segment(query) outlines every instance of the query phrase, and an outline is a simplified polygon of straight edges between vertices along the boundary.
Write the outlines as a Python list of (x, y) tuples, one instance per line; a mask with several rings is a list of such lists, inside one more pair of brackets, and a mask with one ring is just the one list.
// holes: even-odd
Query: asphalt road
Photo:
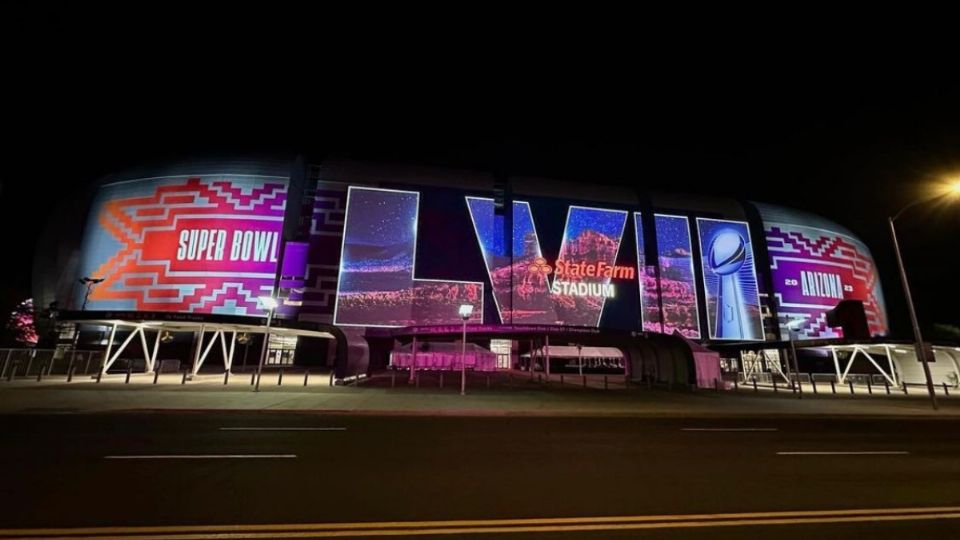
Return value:
[[(700, 419), (347, 416), (289, 413), (114, 413), (110, 414), (26, 414), (0, 417), (0, 537), (39, 535), (13, 528), (80, 527), (120, 527), (100, 531), (75, 530), (63, 534), (111, 534), (118, 537), (199, 538), (224, 530), (196, 529), (202, 525), (232, 526), (233, 537), (329, 536), (327, 523), (368, 524), (343, 526), (336, 534), (357, 534), (371, 523), (418, 522), (377, 526), (378, 534), (436, 538), (439, 534), (476, 538), (762, 538), (848, 538), (957, 537), (960, 526), (960, 420), (832, 418)], [(156, 525), (186, 527), (157, 531), (128, 528)], [(922, 513), (923, 519), (903, 519), (904, 509)], [(273, 524), (274, 528), (254, 530), (250, 524)], [(710, 517), (682, 517), (693, 514), (724, 514)], [(468, 523), (431, 523), (466, 519)], [(313, 524), (291, 529), (291, 524)]]

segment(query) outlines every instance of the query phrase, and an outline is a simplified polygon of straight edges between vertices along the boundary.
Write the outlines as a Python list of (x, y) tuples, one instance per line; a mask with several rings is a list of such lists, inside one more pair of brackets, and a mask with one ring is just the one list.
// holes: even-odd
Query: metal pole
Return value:
[(268, 314), (259, 361), (256, 376), (256, 381), (254, 391), (259, 392), (260, 381), (262, 370), (266, 357), (269, 338), (269, 333), (273, 315), (274, 309), (272, 308), (268, 310)]
[(101, 372), (105, 371), (110, 360), (110, 356), (112, 351), (114, 339), (117, 327), (117, 323), (113, 323), (111, 329), (107, 347), (104, 358), (104, 361), (101, 367)]
[(803, 396), (802, 381), (800, 377), (798, 357), (794, 337), (795, 332), (791, 329), (789, 329), (790, 339), (791, 354), (794, 366), (794, 373), (796, 377), (796, 383), (798, 387), (798, 399), (802, 399)]
[(921, 361), (932, 408), (936, 411), (938, 408), (936, 397), (931, 374), (926, 356), (921, 332), (915, 310), (910, 289), (905, 271), (894, 224), (894, 220), (891, 216), (888, 220), (899, 272), (907, 303), (915, 340), (915, 347), (918, 357)]
[(577, 345), (578, 353), (578, 360), (579, 374), (582, 378), (583, 374), (582, 351), (582, 345), (578, 343)]
[(466, 346), (466, 333), (467, 319), (465, 316), (463, 319), (462, 348), (461, 361), (461, 395), (465, 395), (465, 378)]
[(550, 378), (550, 350), (549, 337), (548, 333), (545, 337), (545, 364), (544, 371), (545, 371), (548, 382)]

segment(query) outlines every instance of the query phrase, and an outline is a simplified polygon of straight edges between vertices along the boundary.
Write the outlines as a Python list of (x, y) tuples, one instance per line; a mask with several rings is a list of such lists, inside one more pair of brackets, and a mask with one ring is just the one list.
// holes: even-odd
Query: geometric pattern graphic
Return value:
[(469, 323), (477, 324), (483, 322), (483, 283), (448, 280), (415, 279), (415, 270), (419, 201), (419, 192), (349, 186), (340, 261), (339, 280), (333, 322), (340, 325), (396, 327), (400, 326), (460, 323), (459, 309), (462, 304), (472, 304), (473, 310)]
[(697, 218), (701, 258), (701, 265), (705, 294), (709, 334), (711, 339), (733, 340), (763, 340), (763, 334), (757, 276), (754, 264), (754, 255), (749, 228), (747, 222)]
[[(276, 272), (287, 192), (287, 178), (249, 175), (202, 175), (142, 179), (111, 184), (101, 187), (92, 208), (81, 258), (81, 275), (104, 280), (93, 289), (86, 308), (92, 310), (130, 310), (249, 315), (265, 315), (257, 305), (257, 297), (271, 294)], [(77, 287), (77, 306), (82, 302), (84, 287)]]
[(336, 299), (340, 255), (347, 202), (347, 185), (333, 182), (319, 182), (314, 198), (309, 239), (310, 249), (308, 255), (308, 261), (303, 303), (299, 316), (300, 320), (332, 324)]
[(688, 338), (697, 339), (701, 336), (699, 318), (698, 298), (695, 279), (689, 223), (687, 217), (674, 215), (654, 214), (660, 276), (659, 280), (663, 313), (663, 333), (672, 334), (676, 331)]
[(781, 335), (787, 338), (791, 327), (798, 339), (835, 338), (842, 337), (842, 329), (826, 326), (826, 312), (834, 308), (841, 300), (850, 299), (863, 301), (870, 335), (885, 335), (888, 331), (887, 316), (875, 264), (868, 248), (861, 242), (845, 234), (823, 229), (790, 224), (765, 221), (764, 225)]

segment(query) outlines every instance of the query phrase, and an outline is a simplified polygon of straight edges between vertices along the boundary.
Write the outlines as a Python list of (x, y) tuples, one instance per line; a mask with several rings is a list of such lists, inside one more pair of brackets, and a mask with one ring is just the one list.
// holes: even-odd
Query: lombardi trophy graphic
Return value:
[(742, 297), (738, 272), (746, 260), (746, 244), (742, 236), (734, 230), (723, 230), (714, 237), (709, 250), (709, 267), (719, 277), (715, 326), (715, 338), (720, 339), (753, 339), (749, 320)]

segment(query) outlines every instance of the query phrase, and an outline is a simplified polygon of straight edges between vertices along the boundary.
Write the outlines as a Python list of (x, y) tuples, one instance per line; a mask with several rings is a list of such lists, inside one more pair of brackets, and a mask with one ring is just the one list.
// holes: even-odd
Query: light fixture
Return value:
[(948, 194), (955, 196), (960, 196), (960, 180), (954, 180), (948, 184), (947, 189)]
[(462, 319), (466, 320), (470, 318), (472, 314), (474, 309), (472, 304), (462, 304), (459, 308), (459, 314)]

